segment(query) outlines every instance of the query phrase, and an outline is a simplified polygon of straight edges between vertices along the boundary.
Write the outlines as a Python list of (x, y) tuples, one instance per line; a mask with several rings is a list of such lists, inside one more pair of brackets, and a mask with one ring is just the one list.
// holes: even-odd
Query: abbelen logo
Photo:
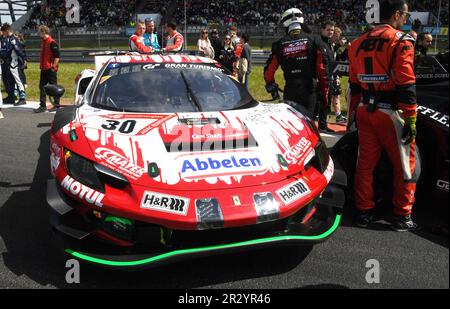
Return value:
[(220, 159), (216, 158), (207, 157), (203, 159), (198, 158), (189, 160), (184, 160), (182, 164), (181, 173), (184, 178), (206, 178), (231, 175), (245, 175), (258, 174), (267, 170), (263, 166), (262, 162), (259, 158), (251, 157), (238, 157), (235, 155), (230, 156), (223, 156)]
[(177, 196), (161, 194), (159, 193), (146, 191), (142, 199), (141, 204), (141, 208), (171, 213), (174, 214), (186, 216), (188, 212), (189, 204), (190, 200), (187, 198)]
[(90, 204), (92, 204), (98, 207), (102, 207), (103, 206), (102, 202), (105, 195), (101, 193), (84, 185), (79, 182), (75, 181), (72, 177), (68, 175), (64, 179), (61, 183), (62, 188), (69, 192), (74, 196), (78, 197), (80, 199), (85, 201)]
[(277, 191), (278, 196), (279, 196), (286, 206), (305, 196), (311, 193), (310, 189), (309, 188), (304, 181), (300, 180), (287, 186)]

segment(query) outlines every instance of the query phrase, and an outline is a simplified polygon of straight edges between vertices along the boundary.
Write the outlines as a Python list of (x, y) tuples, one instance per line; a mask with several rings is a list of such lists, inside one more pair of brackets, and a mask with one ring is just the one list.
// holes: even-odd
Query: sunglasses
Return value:
[(406, 15), (406, 19), (410, 19), (411, 15), (412, 17), (411, 13), (404, 11), (398, 11), (402, 14), (405, 14)]
[(225, 38), (225, 40), (231, 40), (231, 38)]

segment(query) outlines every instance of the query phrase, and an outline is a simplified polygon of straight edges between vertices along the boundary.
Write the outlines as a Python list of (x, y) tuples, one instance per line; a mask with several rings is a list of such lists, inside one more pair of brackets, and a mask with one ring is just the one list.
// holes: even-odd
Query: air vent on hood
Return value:
[(165, 144), (167, 152), (171, 153), (176, 152), (199, 152), (216, 151), (233, 150), (254, 148), (258, 147), (258, 143), (251, 133), (247, 138), (238, 139), (222, 140), (217, 140), (193, 142), (178, 143), (174, 142)]

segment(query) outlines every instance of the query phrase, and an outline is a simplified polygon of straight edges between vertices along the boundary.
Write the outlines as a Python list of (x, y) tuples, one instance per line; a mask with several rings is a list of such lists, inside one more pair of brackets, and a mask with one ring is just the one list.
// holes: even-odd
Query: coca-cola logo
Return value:
[(100, 160), (111, 168), (119, 172), (132, 179), (136, 180), (142, 177), (146, 172), (144, 168), (137, 165), (132, 162), (126, 157), (118, 153), (113, 150), (105, 148), (98, 148), (95, 152), (95, 157)]

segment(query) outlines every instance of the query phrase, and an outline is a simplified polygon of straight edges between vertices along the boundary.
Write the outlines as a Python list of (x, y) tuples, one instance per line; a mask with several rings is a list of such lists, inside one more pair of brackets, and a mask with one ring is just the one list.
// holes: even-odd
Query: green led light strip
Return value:
[(197, 253), (235, 248), (252, 245), (265, 244), (282, 241), (297, 240), (321, 240), (331, 235), (339, 226), (341, 219), (341, 215), (337, 215), (333, 226), (323, 234), (315, 236), (283, 236), (259, 239), (231, 244), (221, 245), (206, 247), (173, 251), (146, 259), (134, 261), (128, 261), (124, 262), (120, 261), (111, 261), (93, 257), (74, 251), (70, 249), (66, 249), (65, 252), (77, 258), (90, 262), (109, 266), (122, 267), (129, 267), (147, 264), (177, 256)]

